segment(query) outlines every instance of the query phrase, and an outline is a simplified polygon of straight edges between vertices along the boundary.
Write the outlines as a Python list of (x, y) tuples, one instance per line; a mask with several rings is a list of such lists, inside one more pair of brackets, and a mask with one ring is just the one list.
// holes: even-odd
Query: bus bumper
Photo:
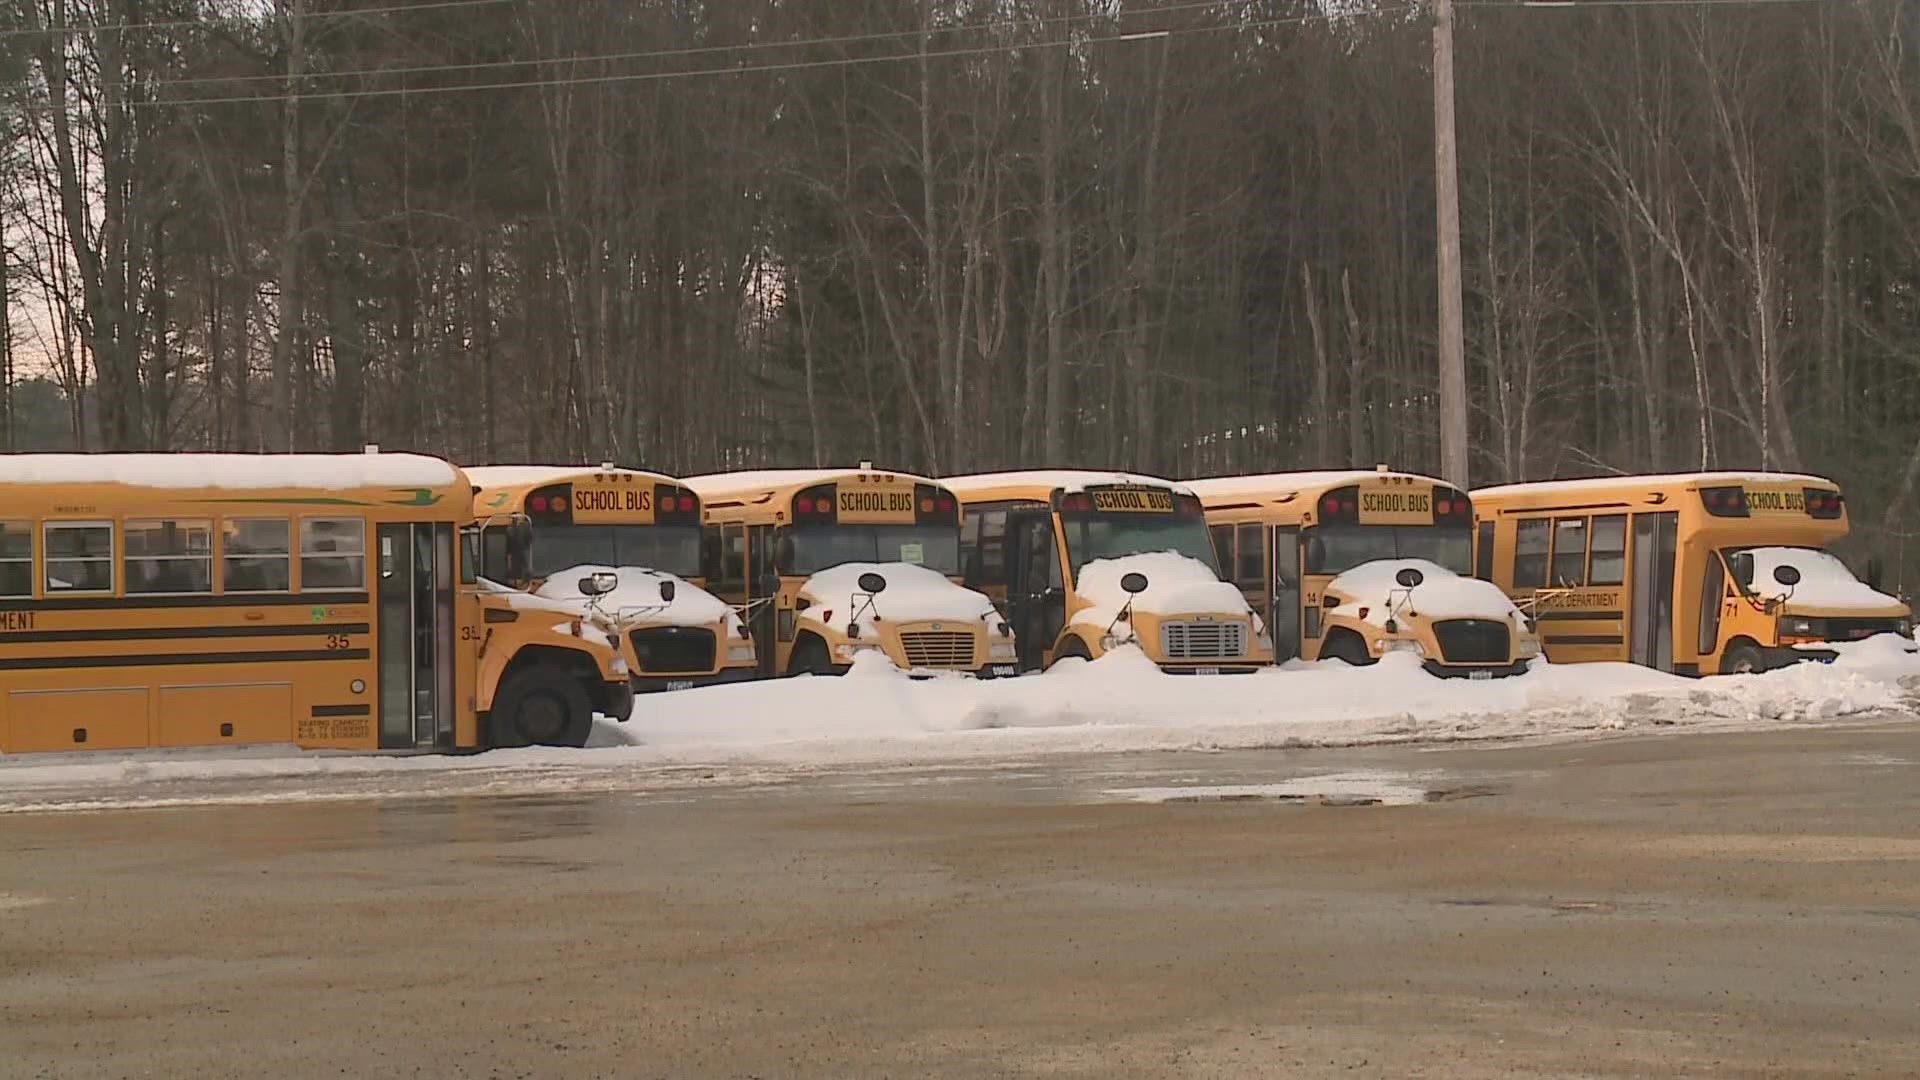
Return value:
[(1524, 673), (1529, 667), (1530, 659), (1522, 659), (1508, 665), (1451, 665), (1432, 660), (1423, 661), (1422, 668), (1430, 674), (1442, 678), (1488, 679), (1509, 677)]
[(632, 687), (626, 682), (609, 682), (603, 683), (602, 699), (595, 702), (595, 709), (609, 718), (622, 723), (628, 720), (633, 710), (634, 696)]
[(1158, 665), (1164, 673), (1172, 675), (1206, 675), (1251, 674), (1269, 665), (1239, 662), (1211, 663), (1162, 663)]
[(711, 674), (637, 675), (629, 677), (633, 694), (656, 693), (755, 680), (759, 672), (753, 667), (730, 667)]

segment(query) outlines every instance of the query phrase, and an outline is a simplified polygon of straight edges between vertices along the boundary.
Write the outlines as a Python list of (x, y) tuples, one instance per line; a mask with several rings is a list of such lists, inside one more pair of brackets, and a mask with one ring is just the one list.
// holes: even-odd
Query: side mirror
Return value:
[(677, 589), (675, 581), (670, 580), (664, 580), (660, 582), (659, 591), (662, 602), (670, 604), (674, 601)]
[(1319, 537), (1310, 537), (1306, 546), (1306, 572), (1318, 572), (1325, 564), (1326, 553), (1325, 542)]
[(1416, 568), (1408, 567), (1400, 570), (1396, 575), (1395, 581), (1403, 588), (1412, 589), (1421, 585), (1424, 580), (1424, 574)]
[(864, 592), (870, 594), (879, 594), (887, 588), (887, 578), (876, 572), (861, 573), (857, 580), (858, 587)]
[(582, 595), (589, 598), (597, 598), (613, 592), (617, 588), (618, 578), (616, 573), (601, 571), (579, 579), (577, 587)]
[(1864, 583), (1874, 590), (1879, 591), (1884, 575), (1883, 566), (1878, 556), (1869, 556), (1864, 565)]
[(1797, 568), (1789, 564), (1781, 564), (1774, 568), (1772, 576), (1778, 584), (1790, 588), (1796, 586), (1801, 580), (1801, 575)]
[(505, 559), (507, 574), (510, 581), (524, 581), (531, 577), (530, 560), (533, 543), (533, 534), (530, 522), (525, 517), (516, 517), (506, 528)]
[(776, 574), (766, 574), (757, 579), (755, 591), (757, 596), (764, 598), (774, 597), (778, 592), (780, 587), (780, 577)]
[(1120, 585), (1123, 591), (1130, 595), (1136, 595), (1147, 590), (1149, 583), (1148, 578), (1144, 574), (1137, 572), (1129, 572), (1120, 578)]

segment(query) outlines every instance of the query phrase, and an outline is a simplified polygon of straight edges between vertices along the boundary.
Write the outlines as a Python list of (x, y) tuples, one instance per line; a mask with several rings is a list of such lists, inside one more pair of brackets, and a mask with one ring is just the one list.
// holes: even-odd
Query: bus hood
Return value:
[[(1382, 627), (1392, 615), (1417, 616), (1431, 619), (1468, 618), (1518, 620), (1521, 614), (1508, 596), (1491, 583), (1465, 577), (1425, 559), (1390, 559), (1365, 563), (1333, 578), (1326, 590), (1340, 601), (1340, 609), (1365, 608), (1365, 622)], [(1410, 592), (1398, 584), (1396, 577), (1408, 568), (1421, 573), (1423, 581)]]
[(1131, 597), (1134, 611), (1158, 615), (1213, 614), (1248, 618), (1252, 614), (1238, 586), (1220, 580), (1209, 566), (1189, 556), (1169, 551), (1136, 554), (1089, 561), (1079, 571), (1075, 592), (1088, 604), (1073, 614), (1071, 622), (1104, 627), (1111, 624), (1130, 598), (1121, 585), (1123, 576), (1138, 572), (1147, 578), (1147, 589)]
[[(585, 604), (585, 598), (578, 588), (579, 581), (598, 572), (613, 572), (619, 579), (614, 591), (598, 599), (600, 609), (621, 624), (703, 627), (725, 622), (728, 634), (737, 635), (738, 617), (730, 606), (704, 589), (670, 573), (632, 566), (614, 567), (592, 564), (584, 564), (553, 572), (534, 594), (548, 600)], [(662, 599), (663, 584), (672, 583), (673, 600)]]
[[(855, 607), (859, 609), (863, 629), (868, 628), (874, 616), (895, 623), (947, 620), (984, 623), (994, 633), (1002, 620), (990, 599), (981, 593), (956, 584), (944, 575), (920, 565), (901, 562), (874, 563), (862, 562), (843, 564), (811, 575), (801, 586), (800, 592), (814, 606), (806, 613), (834, 630), (844, 632)], [(885, 589), (868, 600), (858, 578), (867, 573), (877, 574), (886, 581)]]
[[(1760, 598), (1784, 601), (1781, 611), (1795, 615), (1866, 615), (1898, 618), (1908, 614), (1908, 607), (1896, 597), (1878, 591), (1859, 581), (1839, 558), (1825, 551), (1787, 547), (1760, 547), (1749, 549), (1754, 561), (1753, 589)], [(1789, 564), (1800, 572), (1800, 581), (1790, 589), (1779, 584), (1773, 577), (1775, 568)]]

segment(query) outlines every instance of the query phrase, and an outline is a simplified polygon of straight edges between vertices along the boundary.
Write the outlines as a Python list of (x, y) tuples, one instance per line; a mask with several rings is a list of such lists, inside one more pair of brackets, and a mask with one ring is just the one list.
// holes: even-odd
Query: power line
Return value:
[[(217, 17), (206, 19), (191, 19), (126, 23), (94, 24), (0, 30), (0, 39), (34, 35), (45, 36), (108, 32), (140, 31), (215, 26), (224, 22), (245, 21), (243, 17)], [(345, 10), (301, 13), (298, 17), (303, 21), (357, 17), (452, 8), (462, 8), (514, 3), (519, 0), (419, 0), (419, 2)]]
[[(395, 87), (238, 96), (170, 99), (137, 102), (140, 107), (167, 107), (426, 95), (605, 84), (857, 66), (908, 61), (998, 54), (1023, 50), (1123, 42), (1234, 30), (1247, 30), (1313, 23), (1347, 21), (1350, 15), (1324, 14), (1256, 20), (1196, 27), (1124, 33), (1075, 41), (1036, 41), (865, 57), (839, 57), (805, 61), (713, 67), (702, 69), (609, 74), (409, 88)], [(1403, 4), (1378, 9), (1370, 14), (1385, 15), (1407, 12), (1412, 5)]]
[[(1030, 19), (955, 24), (928, 29), (914, 29), (798, 39), (754, 41), (728, 45), (712, 45), (627, 52), (452, 63), (333, 71), (309, 71), (300, 76), (306, 80), (369, 77), (461, 71), (478, 71), (552, 64), (657, 59), (734, 52), (852, 44), (920, 37), (923, 33), (969, 33), (1043, 26), (1061, 22), (1092, 21), (1096, 17), (1076, 14), (1038, 17)], [(251, 75), (199, 76), (159, 81), (161, 86), (285, 82), (284, 72)], [(1221, 7), (1224, 0), (1192, 0), (1124, 12), (1127, 19)]]

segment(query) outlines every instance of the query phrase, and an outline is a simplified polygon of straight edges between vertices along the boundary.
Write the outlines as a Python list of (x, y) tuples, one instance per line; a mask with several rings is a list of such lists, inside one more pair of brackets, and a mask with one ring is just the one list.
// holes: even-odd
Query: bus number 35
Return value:
[(326, 648), (331, 651), (347, 650), (352, 647), (350, 635), (341, 634), (327, 635)]

